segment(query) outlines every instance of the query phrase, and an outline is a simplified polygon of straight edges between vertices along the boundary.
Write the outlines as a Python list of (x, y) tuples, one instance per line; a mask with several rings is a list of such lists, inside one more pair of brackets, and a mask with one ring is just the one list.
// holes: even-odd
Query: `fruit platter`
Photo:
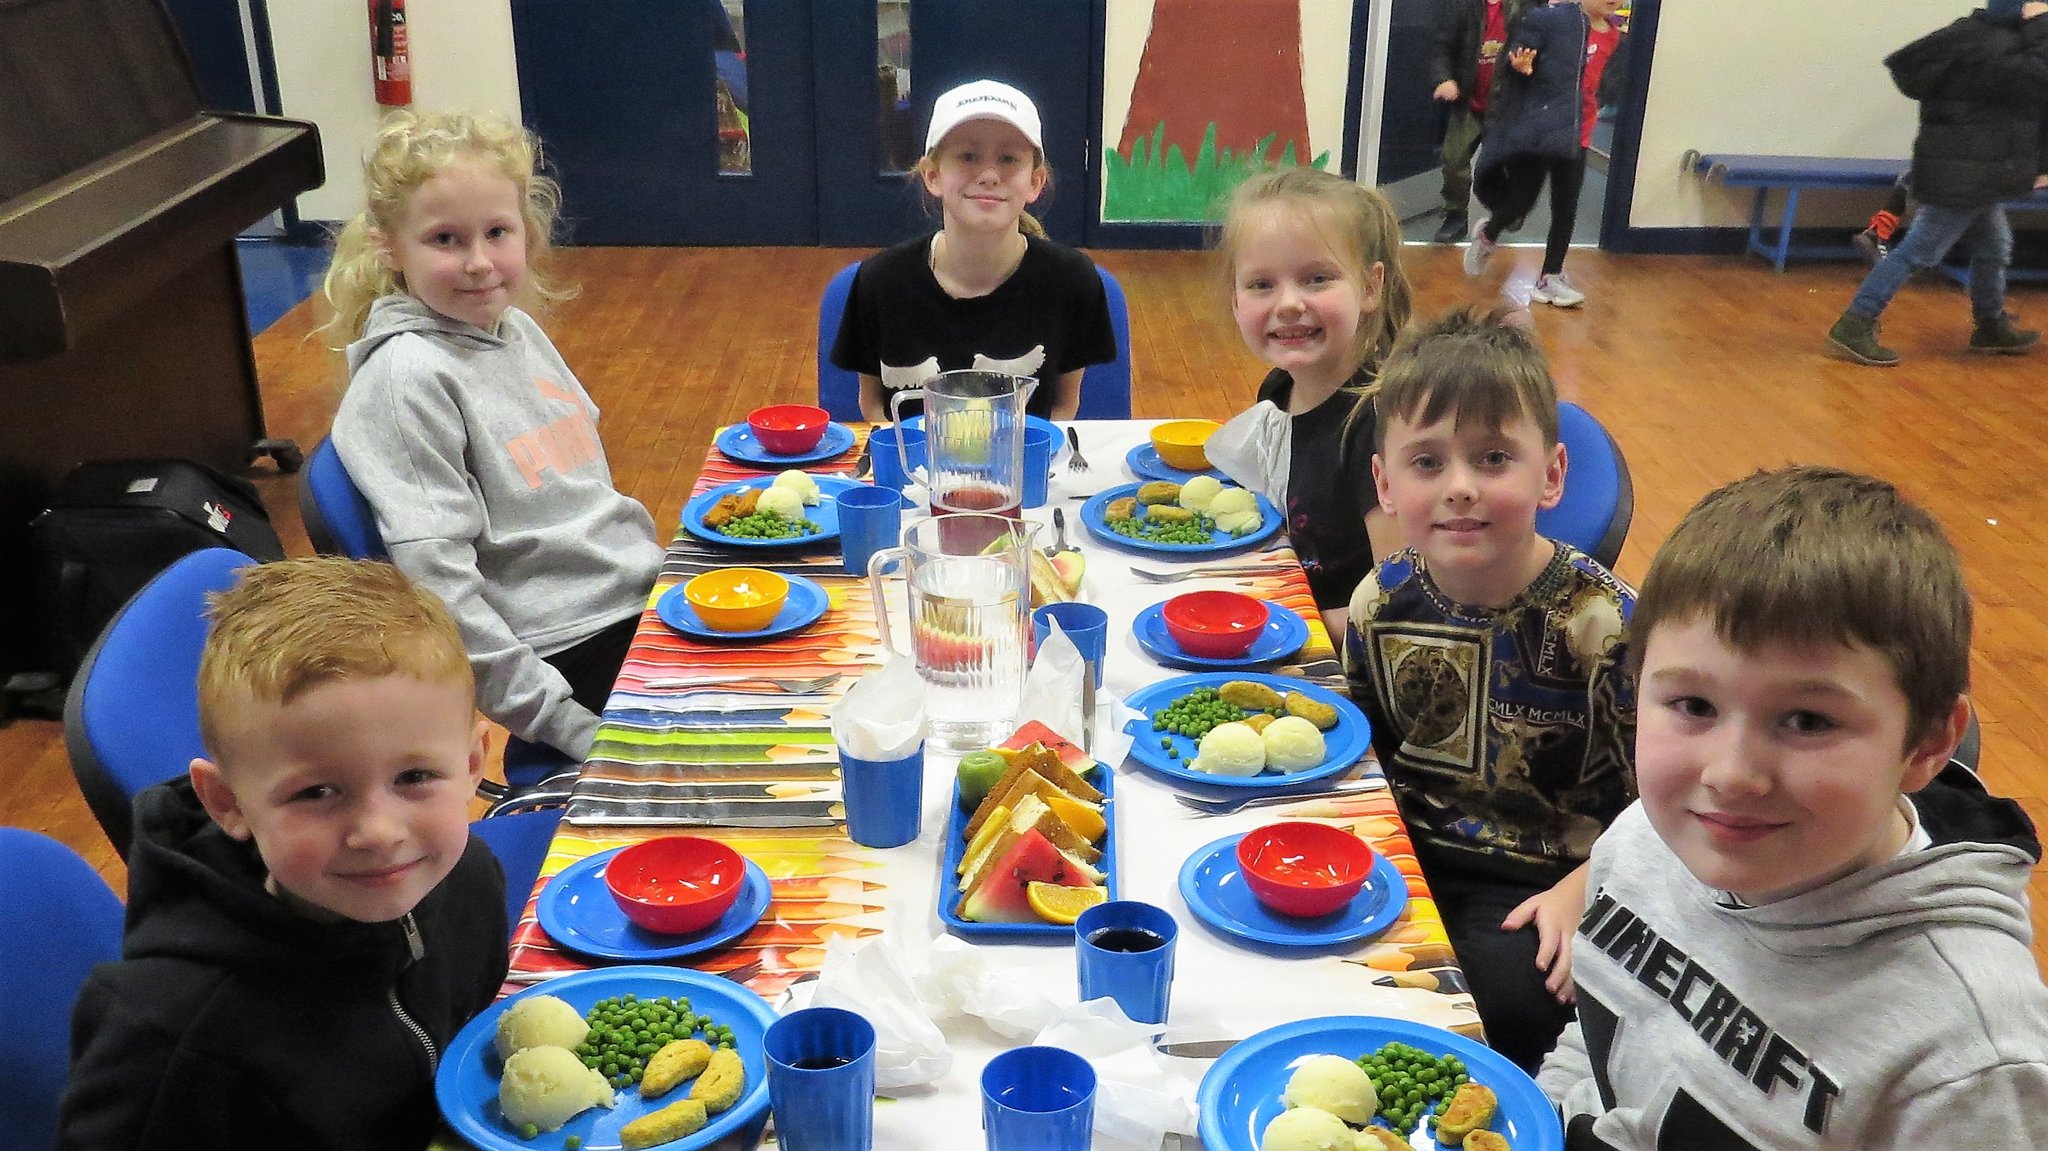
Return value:
[(1160, 480), (1112, 487), (1088, 499), (1079, 516), (1091, 535), (1105, 543), (1122, 549), (1156, 553), (1207, 555), (1244, 549), (1270, 537), (1282, 527), (1281, 513), (1265, 497), (1207, 476), (1196, 476), (1183, 484)]
[(1271, 674), (1215, 672), (1176, 677), (1154, 683), (1131, 694), (1125, 702), (1141, 714), (1125, 728), (1135, 738), (1129, 755), (1150, 769), (1178, 780), (1217, 787), (1279, 789), (1326, 778), (1354, 765), (1370, 748), (1370, 723), (1350, 700), (1329, 689), (1298, 678)]
[(1087, 907), (1117, 896), (1112, 772), (1042, 724), (1032, 720), (996, 747), (962, 757), (947, 829), (938, 900), (939, 917), (956, 935), (1004, 938), (1071, 938), (1073, 920)]

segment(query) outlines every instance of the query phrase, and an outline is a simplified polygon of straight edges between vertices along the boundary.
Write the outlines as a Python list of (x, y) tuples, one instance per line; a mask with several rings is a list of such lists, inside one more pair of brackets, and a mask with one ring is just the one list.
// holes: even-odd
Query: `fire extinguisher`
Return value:
[(375, 100), (383, 106), (405, 106), (413, 102), (405, 8), (405, 0), (369, 0), (373, 50)]

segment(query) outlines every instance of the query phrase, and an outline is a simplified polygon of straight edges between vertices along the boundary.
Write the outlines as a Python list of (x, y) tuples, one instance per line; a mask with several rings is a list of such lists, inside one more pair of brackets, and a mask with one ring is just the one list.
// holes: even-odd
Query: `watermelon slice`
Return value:
[(1064, 886), (1094, 886), (1104, 881), (1101, 873), (1076, 862), (1052, 844), (1047, 837), (1034, 828), (1017, 836), (1004, 853), (986, 868), (981, 883), (963, 898), (959, 911), (960, 918), (980, 922), (1023, 923), (1041, 922), (1028, 903), (1028, 884), (1034, 880)]

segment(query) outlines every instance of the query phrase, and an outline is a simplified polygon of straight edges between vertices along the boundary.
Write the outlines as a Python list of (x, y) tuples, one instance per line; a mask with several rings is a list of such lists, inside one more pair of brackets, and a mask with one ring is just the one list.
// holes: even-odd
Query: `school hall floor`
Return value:
[[(1577, 312), (1535, 306), (1535, 321), (1564, 397), (1587, 406), (1622, 444), (1635, 480), (1636, 513), (1618, 573), (1636, 582), (1679, 516), (1708, 489), (1756, 469), (1806, 461), (1868, 471), (1889, 478), (1938, 515), (1964, 555), (1977, 610), (1972, 678), (1983, 731), (1982, 774), (1993, 791), (2014, 797), (2048, 829), (2048, 545), (2048, 352), (2017, 358), (1968, 356), (1969, 306), (1958, 287), (1941, 278), (1911, 282), (1886, 315), (1885, 341), (1905, 355), (1898, 369), (1868, 369), (1824, 357), (1823, 334), (1853, 293), (1862, 265), (1802, 264), (1778, 276), (1754, 258), (1621, 256), (1574, 250), (1567, 267), (1590, 301)], [(601, 428), (620, 489), (644, 501), (661, 525), (675, 524), (714, 430), (764, 403), (814, 399), (816, 303), (828, 277), (863, 251), (819, 249), (644, 249), (566, 249), (562, 268), (583, 290), (548, 322), (561, 351), (603, 409)], [(1135, 416), (1225, 418), (1247, 405), (1263, 369), (1241, 344), (1205, 253), (1104, 251), (1092, 254), (1122, 280), (1131, 304)], [(36, 828), (73, 845), (120, 888), (126, 875), (77, 792), (56, 722), (21, 720), (0, 727), (0, 823)], [(270, 433), (310, 447), (327, 431), (343, 380), (339, 360), (309, 335), (316, 321), (312, 302), (296, 306), (254, 342)], [(1506, 249), (1487, 278), (1464, 278), (1455, 248), (1410, 246), (1404, 256), (1421, 316), (1528, 292), (1541, 249)], [(291, 477), (257, 481), (289, 553), (308, 554)], [(2025, 322), (2048, 327), (2048, 292), (2016, 286), (2011, 304)], [(2048, 867), (2032, 883), (2036, 937), (2048, 926)]]

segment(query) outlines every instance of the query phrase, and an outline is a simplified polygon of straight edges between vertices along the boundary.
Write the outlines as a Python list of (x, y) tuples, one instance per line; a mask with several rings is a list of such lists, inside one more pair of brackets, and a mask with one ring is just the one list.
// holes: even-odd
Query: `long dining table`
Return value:
[[(837, 544), (738, 553), (678, 527), (603, 719), (595, 749), (574, 788), (535, 892), (592, 853), (671, 833), (709, 836), (731, 843), (767, 873), (772, 899), (760, 922), (728, 945), (679, 962), (739, 980), (773, 1003), (796, 983), (816, 977), (833, 940), (856, 944), (901, 931), (924, 945), (947, 931), (936, 910), (956, 759), (928, 750), (920, 837), (897, 849), (864, 848), (846, 836), (830, 721), (835, 702), (884, 656), (867, 579), (843, 574)], [(1384, 788), (1215, 816), (1197, 815), (1174, 800), (1187, 786), (1132, 762), (1107, 764), (1114, 773), (1119, 895), (1168, 908), (1181, 925), (1167, 1039), (1230, 1039), (1305, 1017), (1339, 1014), (1386, 1016), (1480, 1036), (1478, 1019), (1394, 801)], [(1188, 855), (1217, 838), (1295, 816), (1346, 825), (1396, 866), (1407, 887), (1408, 907), (1384, 932), (1360, 942), (1304, 949), (1249, 944), (1208, 928), (1181, 897), (1176, 880)], [(1149, 421), (1081, 421), (1074, 425), (1089, 467), (1075, 471), (1058, 455), (1047, 507), (1025, 512), (1041, 522), (1054, 506), (1066, 508), (1070, 540), (1087, 559), (1082, 597), (1107, 611), (1110, 626), (1103, 687), (1117, 698), (1181, 672), (1151, 659), (1133, 638), (1132, 621), (1148, 606), (1180, 591), (1209, 587), (1237, 589), (1297, 612), (1308, 625), (1309, 641), (1274, 670), (1342, 690), (1341, 666), (1286, 539), (1228, 557), (1230, 566), (1256, 569), (1155, 585), (1131, 574), (1193, 565), (1108, 547), (1083, 530), (1076, 513), (1087, 495), (1130, 481), (1125, 454), (1148, 440)], [(794, 633), (762, 641), (699, 641), (667, 627), (653, 609), (662, 594), (693, 575), (737, 563), (801, 573), (827, 589), (830, 607), (819, 621)], [(954, 1059), (939, 1081), (876, 1109), (875, 1146), (910, 1150), (962, 1147), (958, 1133), (979, 1127), (978, 1075), (988, 1059), (1015, 1043), (970, 1017), (942, 1021)], [(539, 925), (531, 899), (514, 933), (508, 991), (607, 964), (558, 945)], [(975, 942), (992, 969), (1072, 998), (1076, 967), (1071, 944)], [(772, 474), (731, 460), (713, 449), (694, 490)], [(814, 474), (851, 475), (867, 431), (858, 427), (854, 445), (832, 460), (806, 466)], [(1345, 776), (1369, 778), (1380, 771), (1369, 752)], [(1173, 1059), (1179, 1074), (1199, 1080), (1205, 1064)]]

